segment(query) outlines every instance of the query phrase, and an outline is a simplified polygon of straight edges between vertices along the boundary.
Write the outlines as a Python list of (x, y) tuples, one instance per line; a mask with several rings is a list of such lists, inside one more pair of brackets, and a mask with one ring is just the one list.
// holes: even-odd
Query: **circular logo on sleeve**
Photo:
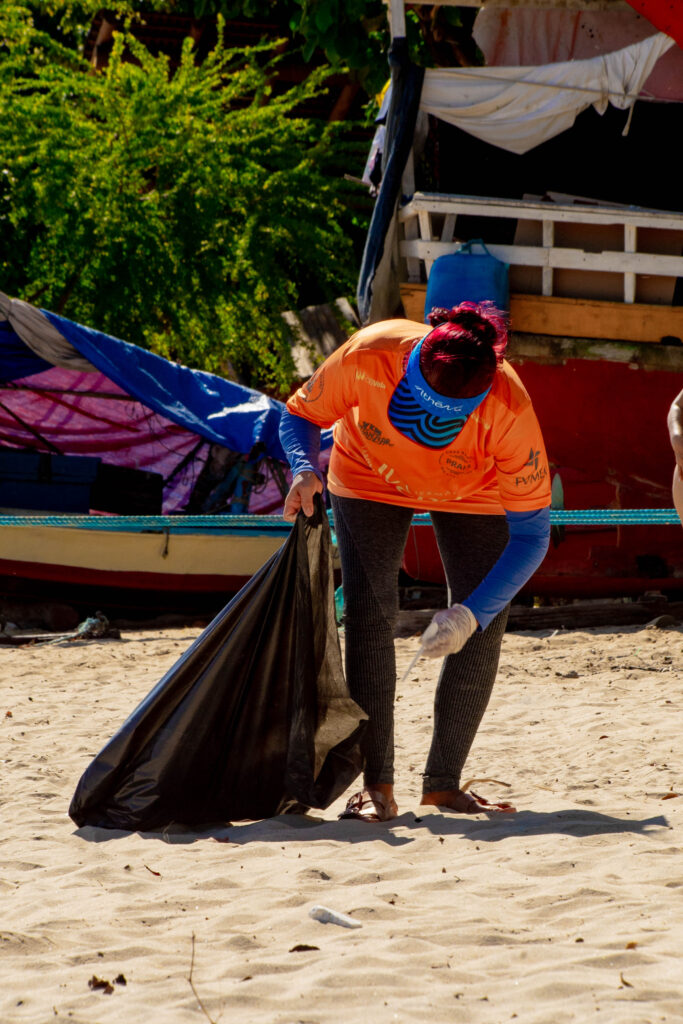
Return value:
[(324, 389), (324, 369), (321, 368), (313, 374), (313, 375), (303, 386), (304, 393), (302, 396), (304, 401), (309, 402), (313, 402), (320, 398)]

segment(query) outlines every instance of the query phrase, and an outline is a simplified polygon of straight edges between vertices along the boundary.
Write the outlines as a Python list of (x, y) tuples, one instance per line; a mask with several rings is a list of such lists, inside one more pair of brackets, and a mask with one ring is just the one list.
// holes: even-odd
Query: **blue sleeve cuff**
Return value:
[(528, 512), (505, 512), (510, 534), (508, 542), (498, 560), (480, 584), (463, 603), (474, 615), (482, 631), (513, 598), (530, 578), (542, 562), (548, 548), (550, 532), (550, 507)]
[(281, 417), (279, 431), (279, 437), (293, 476), (305, 471), (314, 472), (323, 483), (323, 478), (318, 466), (319, 458), (321, 430), (316, 424), (285, 409)]

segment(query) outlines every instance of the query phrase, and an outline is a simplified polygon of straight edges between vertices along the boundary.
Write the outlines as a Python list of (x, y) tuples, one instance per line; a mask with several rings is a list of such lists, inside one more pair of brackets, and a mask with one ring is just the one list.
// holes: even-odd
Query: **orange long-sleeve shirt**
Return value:
[(391, 397), (404, 373), (406, 360), (414, 345), (429, 330), (419, 323), (397, 318), (363, 328), (333, 353), (287, 403), (288, 410), (324, 428), (334, 426), (334, 442), (328, 473), (328, 487), (335, 495), (363, 498), (427, 511), (431, 509), (470, 513), (501, 514), (505, 511), (532, 511), (550, 505), (550, 476), (542, 435), (530, 399), (519, 378), (506, 361), (497, 371), (489, 394), (473, 413), (452, 443), (436, 451), (408, 438), (393, 427), (387, 414)]

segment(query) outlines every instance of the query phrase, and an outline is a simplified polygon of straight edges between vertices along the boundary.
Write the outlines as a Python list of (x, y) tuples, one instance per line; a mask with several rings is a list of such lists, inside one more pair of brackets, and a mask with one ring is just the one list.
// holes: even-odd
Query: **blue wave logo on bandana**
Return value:
[(422, 340), (411, 351), (404, 376), (400, 380), (391, 398), (388, 410), (388, 416), (392, 426), (402, 434), (420, 445), (434, 449), (444, 448), (455, 439), (464, 427), (470, 414), (478, 407), (487, 395), (490, 389), (476, 396), (465, 398), (453, 398), (441, 395), (432, 389), (423, 376), (419, 364), (419, 359)]

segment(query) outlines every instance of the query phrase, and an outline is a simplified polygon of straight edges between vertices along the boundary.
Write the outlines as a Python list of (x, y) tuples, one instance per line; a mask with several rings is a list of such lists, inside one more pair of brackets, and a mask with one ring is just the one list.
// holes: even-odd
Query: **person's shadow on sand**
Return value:
[(458, 835), (479, 841), (494, 842), (514, 836), (568, 835), (579, 837), (593, 835), (620, 834), (647, 834), (658, 829), (669, 828), (669, 823), (665, 816), (659, 815), (641, 819), (633, 817), (621, 818), (594, 811), (573, 808), (549, 812), (520, 811), (513, 814), (482, 814), (469, 818), (463, 815), (432, 814), (416, 817), (419, 827), (425, 827), (436, 836)]
[[(418, 836), (412, 833), (425, 830), (436, 836), (458, 836), (479, 842), (496, 842), (516, 836), (571, 835), (576, 837), (613, 834), (636, 834), (647, 835), (670, 826), (665, 816), (659, 815), (641, 819), (633, 817), (620, 818), (588, 810), (574, 808), (549, 812), (522, 811), (512, 814), (482, 814), (474, 816), (437, 813), (403, 813), (389, 823), (369, 823), (350, 820), (328, 820), (317, 816), (318, 812), (313, 811), (308, 814), (284, 815), (258, 821), (245, 821), (197, 826), (170, 825), (162, 830), (139, 832), (142, 838), (160, 840), (167, 843), (185, 845), (209, 839), (231, 845), (246, 845), (253, 842), (284, 842), (288, 840), (333, 841), (342, 843), (383, 842), (389, 846), (398, 847), (411, 843)], [(87, 826), (75, 830), (75, 835), (89, 842), (105, 842), (131, 835), (128, 831)]]

